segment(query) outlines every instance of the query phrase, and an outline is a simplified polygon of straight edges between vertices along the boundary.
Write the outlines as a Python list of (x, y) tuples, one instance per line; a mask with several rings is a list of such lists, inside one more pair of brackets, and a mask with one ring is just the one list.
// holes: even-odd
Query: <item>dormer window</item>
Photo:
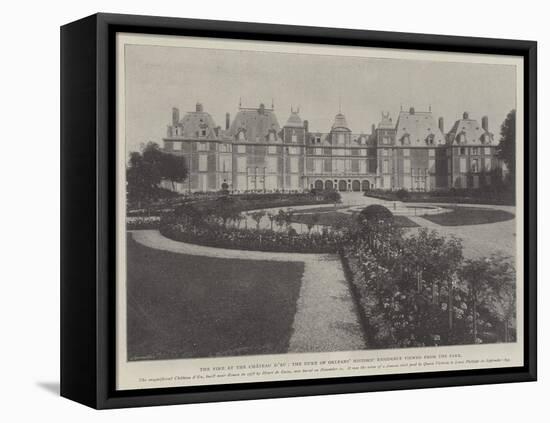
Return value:
[(238, 134), (238, 139), (242, 141), (246, 140), (245, 139), (245, 136), (244, 131), (240, 131)]
[(292, 133), (291, 138), (291, 142), (296, 143), (297, 141), (297, 135), (295, 130), (293, 130)]
[(268, 140), (271, 142), (274, 142), (275, 140), (275, 134), (274, 132), (270, 132), (268, 136)]
[(206, 129), (201, 129), (200, 131), (200, 135), (201, 137), (205, 137), (207, 132)]

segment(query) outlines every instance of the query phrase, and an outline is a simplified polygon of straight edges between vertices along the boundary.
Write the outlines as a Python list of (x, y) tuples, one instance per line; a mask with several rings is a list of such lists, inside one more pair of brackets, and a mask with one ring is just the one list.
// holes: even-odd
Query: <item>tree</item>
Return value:
[(239, 207), (237, 201), (233, 197), (227, 196), (222, 196), (216, 200), (212, 211), (214, 215), (220, 219), (224, 228), (226, 227), (228, 221), (237, 221), (239, 226), (241, 221), (243, 217), (240, 213)]
[(181, 183), (187, 179), (188, 175), (188, 170), (187, 166), (185, 162), (182, 158), (175, 155), (166, 153), (162, 153), (161, 160), (161, 167), (160, 171), (161, 177), (171, 182), (172, 190), (175, 191), (175, 183)]
[(307, 224), (308, 232), (309, 234), (315, 225), (317, 225), (320, 220), (320, 214), (318, 213), (314, 213), (310, 215), (310, 220)]
[(497, 149), (497, 154), (505, 163), (508, 169), (510, 178), (513, 186), (515, 182), (515, 170), (516, 158), (515, 154), (516, 150), (516, 110), (511, 110), (506, 117), (501, 126), (500, 133), (500, 142)]
[(478, 343), (478, 308), (482, 300), (481, 296), (487, 291), (488, 279), (490, 275), (489, 268), (489, 260), (485, 258), (479, 258), (481, 259), (466, 260), (461, 270), (461, 275), (468, 287), (469, 291), (471, 315), (472, 315), (472, 334), (474, 343)]
[(515, 318), (516, 306), (516, 277), (515, 270), (509, 257), (504, 257), (497, 255), (492, 255), (489, 259), (490, 270), (488, 273), (487, 285), (488, 283), (487, 306), (492, 315), (503, 326), (502, 336), (503, 342), (510, 342), (511, 338), (510, 333), (510, 329)]
[(272, 232), (273, 230), (273, 224), (276, 220), (277, 219), (277, 215), (273, 213), (269, 212), (268, 211), (267, 216), (270, 221), (270, 226)]
[(256, 223), (257, 230), (261, 229), (260, 228), (260, 224), (262, 219), (266, 214), (266, 212), (262, 210), (258, 211), (257, 211), (250, 213), (250, 216)]
[(172, 182), (172, 187), (175, 182), (182, 182), (187, 176), (188, 172), (184, 161), (178, 157), (171, 154), (165, 153), (160, 149), (159, 145), (153, 142), (149, 142), (143, 147), (141, 152), (132, 152), (130, 155), (127, 170), (127, 193), (129, 201), (136, 201), (141, 208), (141, 202), (154, 200), (160, 196), (161, 192), (160, 185), (162, 180), (166, 179)]
[(329, 190), (324, 193), (325, 200), (334, 204), (335, 205), (341, 201), (341, 196), (339, 192), (333, 190)]

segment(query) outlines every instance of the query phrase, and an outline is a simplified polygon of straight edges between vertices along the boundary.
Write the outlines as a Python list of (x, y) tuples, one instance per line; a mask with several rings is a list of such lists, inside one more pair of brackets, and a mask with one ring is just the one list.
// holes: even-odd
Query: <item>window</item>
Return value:
[(340, 144), (345, 144), (345, 134), (341, 134), (343, 133), (339, 134), (338, 133), (337, 143)]
[(367, 154), (367, 150), (365, 149), (361, 149), (360, 151), (360, 155), (362, 156), (366, 156)]
[(200, 151), (207, 151), (208, 147), (207, 143), (200, 142), (199, 144), (198, 142), (197, 150)]
[(267, 157), (267, 171), (270, 173), (277, 173), (278, 169), (278, 157)]
[(319, 174), (321, 174), (322, 173), (323, 161), (322, 159), (316, 159), (314, 162), (314, 173)]
[(460, 149), (460, 153), (458, 154), (462, 155), (465, 155), (466, 153), (466, 148), (462, 147)]
[(359, 165), (359, 172), (363, 174), (366, 173), (367, 173), (367, 164), (366, 160), (360, 160)]
[(460, 159), (460, 172), (462, 173), (466, 173), (467, 171), (466, 162), (466, 158), (462, 157)]
[(332, 161), (332, 170), (333, 172), (340, 173), (344, 172), (345, 168), (345, 160), (341, 159), (336, 159)]
[(491, 160), (490, 158), (486, 158), (484, 159), (485, 171), (489, 172), (490, 170), (491, 172)]
[(383, 161), (383, 167), (382, 169), (383, 173), (388, 173), (389, 171), (389, 162), (387, 159)]
[(410, 149), (405, 149), (403, 150), (403, 154), (406, 158), (407, 157), (410, 155)]
[(477, 159), (473, 159), (471, 164), (471, 168), (472, 172), (476, 173), (479, 172), (479, 163)]
[(270, 132), (268, 137), (269, 141), (273, 142), (274, 140), (275, 142), (275, 134), (274, 132)]
[(206, 171), (208, 170), (207, 161), (207, 155), (205, 154), (200, 154), (199, 157), (199, 171)]
[(411, 164), (410, 159), (404, 159), (403, 164), (404, 169), (404, 173), (410, 173), (411, 171)]
[(200, 135), (201, 137), (205, 137), (206, 135), (206, 131), (207, 133), (206, 129), (201, 129), (200, 131)]
[(429, 172), (431, 173), (435, 173), (435, 160), (433, 159), (429, 159)]
[(173, 142), (172, 145), (172, 149), (175, 151), (181, 151), (182, 149), (182, 143), (178, 142)]
[(238, 157), (237, 160), (237, 168), (238, 172), (245, 172), (246, 170), (246, 157)]
[(244, 145), (238, 145), (237, 148), (237, 152), (242, 154), (246, 152), (246, 146)]
[(491, 148), (489, 147), (485, 147), (484, 151), (485, 155), (491, 155)]
[(478, 147), (472, 147), (472, 155), (477, 155), (479, 154), (479, 150)]
[(386, 149), (382, 149), (382, 156), (387, 156), (388, 154), (388, 150)]
[(290, 160), (290, 172), (294, 173), (298, 172), (298, 158), (296, 157), (291, 157)]
[(220, 165), (221, 169), (219, 169), (223, 172), (231, 172), (232, 170), (232, 157), (228, 155), (222, 155), (220, 159)]
[(271, 154), (277, 154), (277, 147), (275, 146), (268, 146), (268, 153)]
[(297, 147), (289, 147), (288, 152), (290, 155), (294, 155), (298, 154), (298, 150)]
[(429, 157), (434, 157), (435, 155), (435, 149), (429, 149)]
[(322, 155), (322, 148), (315, 148), (315, 155)]
[(291, 142), (296, 143), (297, 141), (297, 136), (295, 130), (293, 130), (291, 138)]
[(238, 134), (238, 139), (241, 140), (245, 140), (245, 136), (244, 131), (240, 131)]

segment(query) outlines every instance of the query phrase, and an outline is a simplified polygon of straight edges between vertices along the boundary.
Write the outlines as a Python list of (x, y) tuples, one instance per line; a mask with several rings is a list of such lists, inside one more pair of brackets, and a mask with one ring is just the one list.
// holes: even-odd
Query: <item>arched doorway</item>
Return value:
[(363, 180), (362, 183), (362, 191), (368, 191), (370, 188), (370, 184), (368, 180)]
[(329, 180), (328, 179), (325, 183), (325, 189), (328, 190), (333, 190), (334, 188), (333, 182)]
[(340, 180), (338, 183), (338, 190), (341, 191), (346, 191), (347, 189), (347, 182), (344, 180)]
[(352, 183), (352, 191), (356, 192), (361, 190), (361, 185), (359, 181), (357, 180), (353, 180)]
[(324, 187), (323, 182), (322, 180), (316, 180), (315, 183), (315, 189), (318, 190), (323, 190)]

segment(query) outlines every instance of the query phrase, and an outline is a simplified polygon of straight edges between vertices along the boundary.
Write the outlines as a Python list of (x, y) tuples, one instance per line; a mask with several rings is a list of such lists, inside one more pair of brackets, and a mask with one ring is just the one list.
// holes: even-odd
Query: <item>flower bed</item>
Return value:
[(126, 219), (126, 226), (127, 230), (136, 230), (155, 229), (159, 229), (160, 220), (160, 216), (128, 216)]
[(277, 232), (266, 229), (262, 230), (231, 227), (223, 227), (209, 224), (197, 225), (189, 223), (168, 223), (161, 225), (160, 232), (166, 237), (177, 241), (220, 248), (274, 252), (311, 253), (334, 253), (338, 251), (342, 239), (336, 234), (326, 232), (322, 234), (315, 233), (309, 234), (299, 234), (292, 231), (286, 232)]

